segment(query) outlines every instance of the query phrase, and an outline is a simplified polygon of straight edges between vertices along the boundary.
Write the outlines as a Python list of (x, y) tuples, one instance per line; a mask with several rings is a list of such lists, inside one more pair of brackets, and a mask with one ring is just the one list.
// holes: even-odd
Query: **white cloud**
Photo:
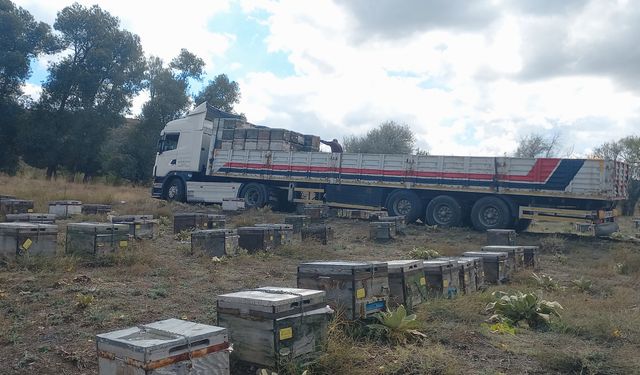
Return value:
[(25, 83), (22, 87), (23, 95), (31, 97), (34, 101), (38, 100), (42, 92), (42, 87), (39, 85), (29, 83)]

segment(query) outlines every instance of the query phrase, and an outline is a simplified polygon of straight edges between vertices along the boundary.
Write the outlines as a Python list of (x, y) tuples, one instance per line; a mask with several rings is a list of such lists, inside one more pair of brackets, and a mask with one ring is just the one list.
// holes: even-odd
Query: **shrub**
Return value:
[(589, 279), (585, 279), (583, 275), (578, 279), (576, 279), (572, 281), (573, 286), (580, 291), (584, 293), (585, 292), (591, 292), (593, 287), (592, 281)]
[(489, 303), (486, 307), (487, 311), (494, 314), (489, 320), (503, 322), (513, 326), (524, 320), (530, 327), (535, 329), (548, 327), (551, 316), (560, 317), (559, 310), (563, 309), (559, 302), (542, 300), (534, 293), (527, 293), (517, 292), (511, 295), (501, 292), (494, 292), (493, 295), (496, 301)]
[(441, 256), (439, 252), (435, 250), (421, 247), (414, 247), (409, 253), (409, 257), (413, 259), (431, 259), (436, 258)]
[(532, 277), (536, 282), (539, 287), (545, 290), (550, 291), (554, 291), (559, 289), (559, 285), (557, 281), (556, 281), (551, 277), (547, 275), (542, 274), (540, 276), (535, 273), (532, 273)]
[(408, 315), (404, 306), (400, 305), (395, 311), (388, 311), (376, 314), (375, 317), (379, 323), (369, 324), (368, 328), (382, 332), (385, 337), (393, 344), (405, 344), (410, 337), (427, 337), (416, 329), (420, 327), (415, 314)]

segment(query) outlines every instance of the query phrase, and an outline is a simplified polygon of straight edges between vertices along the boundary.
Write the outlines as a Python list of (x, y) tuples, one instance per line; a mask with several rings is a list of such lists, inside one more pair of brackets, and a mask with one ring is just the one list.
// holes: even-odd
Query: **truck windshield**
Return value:
[(178, 133), (169, 133), (164, 135), (163, 135), (158, 143), (158, 152), (163, 152), (173, 150), (177, 148), (180, 134)]

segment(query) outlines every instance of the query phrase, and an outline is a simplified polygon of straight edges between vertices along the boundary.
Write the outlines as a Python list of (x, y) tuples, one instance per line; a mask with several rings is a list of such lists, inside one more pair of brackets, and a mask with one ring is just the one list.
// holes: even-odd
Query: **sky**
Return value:
[[(194, 93), (216, 75), (224, 73), (239, 83), (242, 97), (235, 110), (244, 113), (252, 123), (320, 135), (328, 139), (359, 135), (389, 119), (409, 125), (416, 135), (418, 147), (440, 155), (472, 155), (485, 156), (513, 154), (520, 138), (530, 133), (560, 134), (563, 156), (585, 156), (601, 143), (640, 133), (640, 11), (639, 1), (605, 0), (376, 0), (281, 0), (207, 0), (157, 1), (145, 0), (80, 0), (81, 5), (97, 4), (120, 19), (123, 28), (139, 35), (146, 54), (160, 57), (169, 62), (184, 47), (206, 60), (206, 79), (192, 84)], [(57, 11), (73, 2), (65, 0), (13, 0), (40, 20), (53, 25)], [(56, 56), (42, 58), (32, 64), (33, 73), (24, 91), (37, 97), (49, 63)], [(133, 102), (132, 114), (136, 114), (148, 96), (143, 92)]]

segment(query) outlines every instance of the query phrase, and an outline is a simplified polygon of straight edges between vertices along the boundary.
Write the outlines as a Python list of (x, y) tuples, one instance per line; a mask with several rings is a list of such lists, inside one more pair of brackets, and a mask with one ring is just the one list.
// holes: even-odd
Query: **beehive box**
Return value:
[(478, 290), (484, 287), (485, 282), (484, 280), (485, 278), (483, 262), (483, 258), (481, 257), (467, 256), (469, 257), (460, 257), (462, 258), (469, 259), (473, 262), (474, 266), (474, 270), (476, 290)]
[(490, 246), (516, 246), (516, 234), (515, 230), (509, 229), (490, 229), (486, 231), (487, 239), (487, 244)]
[(65, 247), (65, 253), (80, 256), (101, 256), (116, 253), (129, 247), (129, 226), (125, 224), (101, 223), (68, 223), (67, 228)]
[(366, 210), (354, 209), (338, 209), (337, 213), (337, 217), (349, 219), (363, 219), (368, 218), (367, 212)]
[(25, 213), (23, 214), (6, 214), (6, 222), (24, 222), (44, 224), (55, 224), (56, 216), (52, 214), (34, 213)]
[(174, 213), (174, 233), (179, 233), (183, 231), (190, 231), (200, 229), (208, 229), (208, 225), (209, 221), (208, 214), (204, 213)]
[(157, 232), (159, 223), (158, 224), (158, 220), (136, 220), (132, 221), (127, 221), (118, 224), (126, 224), (129, 228), (129, 234), (132, 238), (139, 239), (150, 239), (154, 238)]
[(327, 293), (327, 299), (330, 305), (343, 313), (346, 319), (353, 320), (370, 317), (374, 314), (386, 310), (389, 294), (388, 268), (385, 262), (363, 262), (341, 261), (326, 262), (322, 261), (302, 263), (298, 265), (297, 284), (299, 288), (323, 290)]
[(391, 240), (395, 238), (396, 236), (395, 222), (373, 222), (369, 224), (369, 238), (372, 240), (376, 240), (380, 241)]
[(426, 278), (424, 272), (424, 267), (421, 260), (396, 260), (387, 262), (388, 269), (389, 291), (389, 307), (394, 308), (402, 304), (406, 307), (408, 311), (412, 311), (414, 307), (426, 301), (428, 295)]
[(574, 223), (575, 230), (581, 233), (591, 232), (594, 231), (594, 224), (590, 223)]
[(305, 364), (316, 358), (322, 352), (326, 338), (328, 321), (333, 311), (327, 306), (325, 291), (292, 288), (272, 287), (263, 287), (258, 289), (221, 295), (217, 299), (217, 309), (218, 325), (228, 328), (234, 349), (232, 355), (235, 359), (261, 366), (274, 368), (281, 364), (294, 362)]
[(178, 319), (165, 320), (97, 335), (96, 340), (99, 375), (141, 375), (196, 374), (229, 375), (230, 371), (229, 360), (229, 342), (226, 328), (201, 324)]
[(456, 296), (459, 288), (459, 276), (458, 278), (459, 267), (456, 262), (448, 260), (423, 260), (424, 272), (427, 282), (427, 287), (430, 296), (452, 298)]
[(481, 251), (498, 252), (504, 252), (508, 253), (508, 266), (510, 269), (507, 273), (511, 274), (520, 270), (524, 268), (524, 252), (523, 247), (519, 246), (484, 246)]
[(395, 226), (396, 234), (402, 234), (406, 232), (406, 224), (405, 217), (403, 216), (384, 216), (379, 218), (378, 217), (378, 221), (383, 222), (391, 222), (395, 223)]
[(326, 205), (298, 205), (298, 214), (309, 216), (312, 222), (316, 222), (321, 221), (329, 217), (329, 207)]
[(111, 218), (111, 222), (114, 223), (119, 223), (132, 222), (140, 220), (152, 220), (154, 219), (153, 215), (149, 214), (141, 214), (139, 215), (122, 215), (112, 216)]
[(192, 232), (191, 237), (191, 247), (192, 253), (201, 252), (212, 257), (214, 256), (219, 257), (236, 255), (238, 248), (238, 236), (236, 231), (231, 229), (209, 229), (207, 230), (200, 230)]
[(245, 208), (245, 202), (243, 198), (223, 198), (222, 203), (222, 210), (225, 211), (235, 211), (244, 210)]
[(29, 200), (13, 199), (2, 199), (0, 202), (0, 219), (4, 219), (7, 214), (13, 214), (32, 213), (34, 205), (33, 201)]
[[(459, 291), (461, 291), (466, 294), (468, 294), (477, 290), (477, 281), (476, 268), (474, 259), (470, 258), (460, 257), (443, 257), (441, 258), (437, 258), (434, 260), (449, 260), (457, 263), (459, 267), (458, 276)], [(453, 275), (454, 278), (457, 275)]]
[(324, 245), (326, 245), (333, 240), (333, 229), (331, 226), (324, 224), (315, 224), (302, 228), (301, 233), (301, 237), (302, 241), (308, 240), (312, 240), (320, 242)]
[(226, 223), (226, 219), (225, 215), (213, 214), (208, 214), (208, 218), (207, 227), (209, 229), (221, 229), (225, 228)]
[(111, 205), (101, 204), (83, 204), (81, 210), (82, 213), (88, 215), (98, 215), (107, 214), (111, 212), (112, 211), (112, 207)]
[(301, 233), (302, 228), (306, 227), (310, 224), (311, 220), (309, 216), (303, 215), (290, 215), (285, 217), (285, 224), (289, 224), (292, 225), (294, 234), (297, 234)]
[(75, 200), (60, 200), (58, 201), (52, 201), (48, 203), (48, 210), (50, 214), (55, 214), (59, 218), (68, 218), (74, 215), (78, 215), (82, 213), (82, 202)]
[(289, 224), (256, 224), (255, 227), (263, 227), (272, 228), (274, 231), (274, 246), (277, 247), (284, 245), (292, 244), (293, 238), (293, 226)]
[(54, 256), (56, 253), (58, 229), (56, 225), (16, 222), (14, 223), (0, 223), (0, 258), (13, 258), (26, 255), (31, 256)]
[(258, 251), (271, 251), (275, 246), (275, 232), (273, 228), (263, 227), (241, 227), (236, 229), (239, 237), (238, 241), (239, 247), (248, 251), (250, 254)]
[(523, 250), (524, 264), (524, 268), (530, 268), (537, 269), (540, 267), (538, 254), (539, 252), (539, 246), (521, 246)]
[(504, 252), (473, 251), (472, 251), (462, 253), (462, 257), (481, 257), (483, 261), (484, 281), (491, 284), (501, 284), (507, 281), (510, 275), (508, 265), (508, 254)]

